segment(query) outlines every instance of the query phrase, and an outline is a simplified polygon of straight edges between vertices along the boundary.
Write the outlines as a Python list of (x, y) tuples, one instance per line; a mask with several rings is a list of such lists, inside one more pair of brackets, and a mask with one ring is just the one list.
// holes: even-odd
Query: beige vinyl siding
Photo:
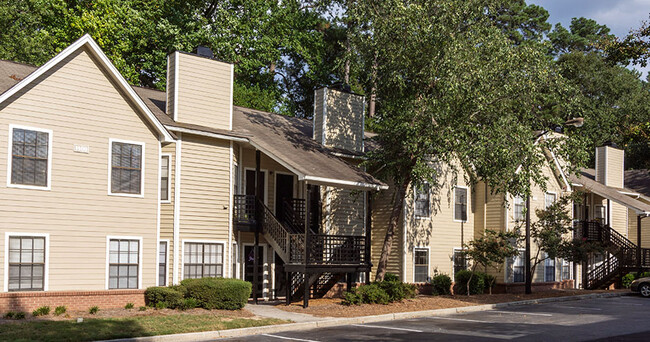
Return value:
[(624, 236), (628, 236), (628, 226), (627, 222), (628, 218), (628, 211), (627, 207), (617, 203), (610, 201), (611, 207), (611, 222), (610, 226), (615, 230)]
[[(49, 290), (103, 290), (106, 285), (106, 267), (107, 235), (120, 236), (137, 236), (143, 238), (142, 287), (155, 286), (157, 262), (157, 230), (159, 150), (157, 136), (142, 120), (140, 115), (106, 77), (106, 71), (101, 70), (84, 49), (75, 53), (3, 104), (0, 108), (0, 207), (2, 211), (1, 229), (5, 232), (50, 233), (49, 270)], [(6, 188), (9, 123), (53, 130), (51, 191)], [(144, 197), (109, 196), (109, 138), (144, 142)], [(74, 153), (74, 144), (89, 146), (90, 153)], [(0, 251), (6, 248), (3, 237), (0, 241)], [(0, 265), (4, 265), (4, 251), (0, 256)], [(3, 266), (0, 271), (4, 277)]]
[(360, 152), (363, 150), (364, 115), (364, 100), (363, 96), (348, 93), (332, 89), (328, 89), (326, 98), (327, 106), (327, 114), (325, 118), (325, 124), (326, 134), (325, 145), (351, 151)]
[(317, 142), (322, 143), (323, 139), (323, 117), (324, 105), (323, 107), (325, 93), (327, 89), (326, 88), (322, 88), (315, 91), (314, 100), (314, 115), (313, 119), (314, 123), (314, 127), (313, 132), (314, 138)]
[(231, 129), (232, 65), (214, 60), (185, 53), (177, 53), (179, 69), (177, 75), (178, 88), (177, 92), (178, 96), (175, 100), (177, 108), (176, 119), (178, 121), (222, 129)]
[(608, 186), (619, 188), (623, 188), (624, 184), (624, 151), (620, 149), (607, 146), (602, 146), (596, 148), (596, 180)]
[[(375, 277), (385, 238), (391, 214), (392, 206), (392, 200), (394, 192), (394, 186), (389, 183), (390, 189), (379, 191), (373, 199), (372, 204), (371, 252), (371, 258), (373, 266), (371, 278)], [(394, 236), (390, 255), (388, 259), (387, 272), (395, 274), (402, 278), (403, 242), (403, 210), (397, 223), (399, 223)]]
[(175, 85), (176, 79), (176, 73), (173, 66), (175, 66), (176, 60), (176, 54), (171, 52), (168, 56), (167, 64), (168, 62), (167, 79), (167, 104), (166, 102), (167, 108), (166, 113), (173, 118), (175, 98), (174, 93), (175, 95), (176, 83)]
[(364, 229), (365, 223), (364, 205), (365, 201), (364, 192), (338, 188), (334, 187), (322, 187), (323, 195), (329, 202), (324, 202), (323, 218), (325, 228), (327, 233), (333, 235), (365, 235)]
[[(629, 238), (635, 245), (638, 242), (637, 237), (637, 232), (638, 226), (637, 215), (635, 211), (629, 208), (628, 213), (628, 226)], [(650, 248), (650, 218), (642, 218), (641, 223), (641, 248)]]
[(169, 144), (162, 147), (162, 154), (170, 154), (170, 174), (169, 201), (161, 201), (160, 240), (168, 240), (168, 263), (167, 268), (168, 280), (168, 284), (172, 284), (172, 269), (174, 253), (173, 254), (174, 242), (173, 235), (174, 213), (175, 178), (176, 172), (175, 144)]
[(606, 159), (607, 147), (602, 146), (596, 148), (595, 163), (596, 176), (596, 181), (606, 185)]

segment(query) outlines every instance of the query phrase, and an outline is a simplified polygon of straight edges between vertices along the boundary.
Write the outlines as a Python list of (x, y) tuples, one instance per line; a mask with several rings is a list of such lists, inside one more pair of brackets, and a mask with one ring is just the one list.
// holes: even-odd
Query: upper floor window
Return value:
[(163, 155), (161, 158), (161, 165), (160, 178), (161, 176), (160, 185), (161, 186), (160, 193), (160, 199), (163, 201), (170, 201), (169, 195), (170, 187), (170, 155)]
[(525, 202), (523, 198), (519, 196), (518, 196), (514, 198), (514, 220), (518, 222), (524, 220), (525, 218)]
[(111, 141), (111, 179), (110, 190), (111, 194), (119, 194), (142, 195), (142, 190), (143, 170), (142, 168), (144, 144), (136, 143), (131, 143), (116, 141)]
[(606, 211), (606, 207), (602, 205), (596, 205), (594, 208), (594, 219), (602, 224), (605, 224)]
[(546, 193), (545, 196), (545, 208), (547, 208), (551, 206), (556, 200), (556, 194), (552, 193)]
[(430, 217), (430, 187), (428, 183), (423, 183), (415, 188), (415, 216), (423, 218)]
[(467, 208), (468, 196), (467, 198), (468, 189), (461, 187), (456, 187), (454, 191), (455, 204), (454, 211), (454, 219), (457, 221), (463, 221), (463, 222), (467, 221)]
[(10, 180), (9, 185), (21, 187), (48, 188), (49, 184), (51, 141), (52, 131), (10, 126), (11, 134), (11, 138)]

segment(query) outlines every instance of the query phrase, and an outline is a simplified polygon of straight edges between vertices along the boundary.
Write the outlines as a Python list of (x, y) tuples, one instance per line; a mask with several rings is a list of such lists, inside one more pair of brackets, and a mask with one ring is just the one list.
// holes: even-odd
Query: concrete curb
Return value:
[(166, 335), (109, 340), (103, 342), (145, 342), (200, 341), (211, 340), (221, 338), (241, 337), (253, 335), (279, 333), (279, 332), (308, 330), (317, 328), (378, 322), (383, 322), (396, 320), (449, 315), (458, 313), (477, 312), (514, 306), (582, 300), (588, 299), (617, 297), (631, 295), (631, 293), (598, 293), (572, 296), (544, 298), (529, 300), (452, 308), (387, 314), (371, 316), (336, 318), (326, 318), (322, 320), (313, 322), (294, 323), (226, 330)]

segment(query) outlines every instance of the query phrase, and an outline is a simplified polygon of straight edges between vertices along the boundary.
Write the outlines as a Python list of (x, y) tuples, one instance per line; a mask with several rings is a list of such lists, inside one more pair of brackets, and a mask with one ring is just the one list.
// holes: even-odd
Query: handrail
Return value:
[(289, 233), (286, 229), (276, 218), (268, 207), (261, 201), (257, 201), (258, 215), (261, 221), (263, 231), (268, 234), (271, 238), (275, 240), (281, 251), (283, 255), (287, 255), (289, 252)]
[(244, 224), (255, 224), (256, 205), (255, 204), (256, 200), (254, 195), (234, 195), (233, 206), (234, 204), (233, 216), (234, 222)]

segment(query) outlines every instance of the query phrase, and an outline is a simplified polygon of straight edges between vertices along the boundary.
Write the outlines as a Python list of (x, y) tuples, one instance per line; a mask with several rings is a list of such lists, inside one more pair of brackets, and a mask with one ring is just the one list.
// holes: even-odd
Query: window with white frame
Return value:
[(184, 261), (183, 265), (184, 269), (184, 279), (211, 277), (223, 277), (224, 253), (224, 245), (219, 243), (186, 242), (184, 246)]
[(423, 282), (429, 282), (429, 250), (425, 248), (415, 248), (414, 253), (414, 282), (418, 283)]
[(506, 268), (508, 273), (508, 278), (512, 279), (512, 282), (516, 283), (520, 283), (525, 281), (525, 251), (521, 250), (520, 251), (519, 255), (506, 259)]
[(458, 221), (467, 221), (467, 216), (468, 188), (456, 187), (454, 193), (455, 202), (454, 219)]
[(520, 196), (516, 196), (513, 200), (514, 220), (518, 222), (525, 220), (525, 200)]
[(231, 254), (232, 260), (231, 259), (232, 264), (231, 275), (232, 278), (237, 278), (237, 247), (236, 243), (233, 243), (232, 246)]
[(455, 249), (453, 253), (453, 265), (454, 277), (459, 271), (466, 270), (467, 268), (467, 261), (466, 254), (460, 249)]
[(562, 259), (561, 262), (561, 280), (564, 280), (571, 279), (571, 266), (569, 261), (565, 259)]
[(142, 173), (143, 145), (139, 144), (121, 142), (113, 140), (111, 148), (111, 181), (110, 188), (112, 194), (123, 194), (140, 195), (142, 192)]
[(160, 199), (163, 201), (170, 201), (169, 195), (170, 191), (170, 155), (162, 155), (161, 158), (161, 163), (160, 178), (161, 176), (160, 184), (161, 188), (160, 189)]
[(8, 291), (40, 291), (44, 290), (45, 274), (45, 237), (23, 236), (9, 236), (8, 265)]
[(546, 258), (544, 262), (544, 271), (545, 269), (544, 278), (545, 282), (554, 282), (556, 278), (556, 266), (555, 259), (553, 258)]
[(426, 218), (430, 217), (430, 187), (428, 183), (423, 183), (415, 188), (415, 216), (421, 218)]
[(159, 242), (158, 265), (159, 269), (158, 278), (159, 276), (158, 286), (167, 286), (167, 261), (168, 241), (161, 241)]
[(545, 196), (545, 208), (547, 208), (551, 206), (556, 200), (556, 194), (552, 193), (546, 193)]
[(137, 289), (139, 281), (139, 261), (140, 241), (131, 239), (116, 239), (109, 239), (109, 281), (108, 285), (109, 289)]
[(606, 207), (602, 205), (596, 205), (594, 209), (594, 219), (602, 224), (606, 223), (605, 222), (606, 212)]
[(48, 187), (49, 183), (48, 179), (49, 158), (51, 139), (51, 134), (49, 131), (28, 129), (13, 127), (11, 134), (11, 168), (10, 183), (13, 185), (21, 185), (39, 187)]

